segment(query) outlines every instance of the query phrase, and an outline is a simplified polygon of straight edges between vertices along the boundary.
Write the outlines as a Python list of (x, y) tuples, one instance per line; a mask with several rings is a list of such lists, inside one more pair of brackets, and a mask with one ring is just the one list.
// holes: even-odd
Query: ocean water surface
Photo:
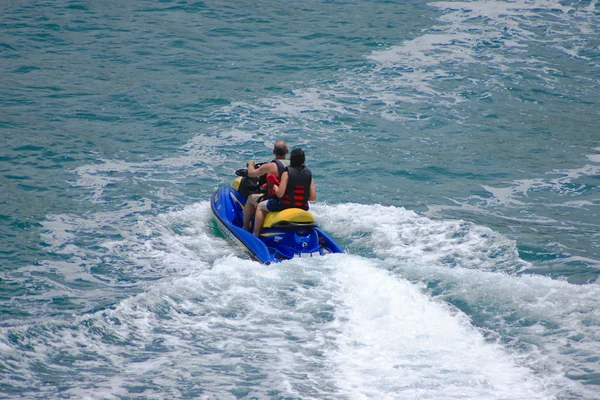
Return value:
[[(278, 1), (13, 1), (0, 3), (0, 398), (18, 399), (598, 399), (600, 395), (600, 7), (596, 0), (432, 1), (336, 0)], [(217, 233), (209, 204), (210, 195), (250, 159), (269, 160), (272, 143), (281, 138), (305, 150), (319, 196), (311, 207), (320, 225), (342, 245), (347, 253), (265, 266), (252, 261)]]

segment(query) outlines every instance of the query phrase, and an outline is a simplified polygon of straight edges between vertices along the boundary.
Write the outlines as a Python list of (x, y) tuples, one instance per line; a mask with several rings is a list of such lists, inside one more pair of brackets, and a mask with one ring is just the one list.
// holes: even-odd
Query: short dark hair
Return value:
[(295, 148), (297, 149), (292, 150), (290, 157), (290, 165), (293, 167), (299, 167), (305, 164), (305, 155), (304, 151), (300, 148)]

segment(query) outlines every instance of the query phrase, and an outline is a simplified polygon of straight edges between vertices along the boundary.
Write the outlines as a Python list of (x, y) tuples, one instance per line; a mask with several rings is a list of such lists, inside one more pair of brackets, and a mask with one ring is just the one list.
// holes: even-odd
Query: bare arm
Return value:
[(274, 185), (275, 193), (278, 198), (280, 198), (284, 195), (286, 191), (289, 178), (289, 176), (288, 171), (284, 171), (284, 172), (281, 177), (281, 180), (280, 185)]
[(277, 173), (273, 171), (273, 169), (277, 170), (277, 165), (273, 163), (266, 163), (257, 168), (254, 167), (254, 160), (249, 160), (247, 164), (248, 168), (248, 172), (247, 176), (252, 178), (257, 177), (259, 177), (266, 174), (275, 173)]
[(314, 179), (311, 179), (310, 189), (309, 194), (308, 200), (311, 201), (317, 200), (316, 199), (317, 195), (316, 192), (316, 188), (314, 183)]

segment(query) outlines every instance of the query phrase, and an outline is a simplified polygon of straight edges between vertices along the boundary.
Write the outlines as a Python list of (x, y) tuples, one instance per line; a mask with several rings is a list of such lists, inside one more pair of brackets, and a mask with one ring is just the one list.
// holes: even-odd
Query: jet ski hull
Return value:
[[(256, 237), (250, 232), (243, 230), (243, 208), (247, 199), (239, 192), (231, 187), (224, 187), (215, 192), (211, 199), (211, 209), (217, 220), (217, 224), (223, 235), (236, 245), (247, 251), (254, 260), (267, 264), (297, 257), (313, 257), (333, 253), (342, 253), (343, 251), (332, 238), (313, 223), (309, 222), (299, 222), (292, 220), (283, 220), (263, 229), (260, 237)], [(289, 214), (296, 210), (304, 216), (310, 213), (294, 208)]]

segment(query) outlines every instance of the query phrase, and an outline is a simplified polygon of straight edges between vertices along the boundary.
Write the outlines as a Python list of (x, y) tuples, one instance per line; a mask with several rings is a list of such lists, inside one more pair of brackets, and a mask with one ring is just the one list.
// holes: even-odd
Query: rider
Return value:
[[(253, 178), (260, 177), (264, 175), (273, 174), (277, 176), (280, 180), (283, 172), (289, 164), (289, 160), (285, 159), (288, 153), (288, 148), (285, 140), (279, 140), (274, 143), (273, 154), (275, 155), (275, 159), (268, 163), (264, 163), (258, 168), (254, 168), (254, 160), (249, 160), (247, 164), (248, 168), (248, 177)], [(259, 193), (249, 195), (243, 211), (244, 218), (243, 227), (246, 231), (250, 229), (250, 223), (254, 217), (258, 203), (264, 195), (260, 193)]]
[(316, 190), (311, 171), (304, 165), (305, 159), (305, 155), (302, 149), (297, 148), (292, 151), (290, 158), (290, 164), (281, 175), (280, 184), (274, 186), (276, 197), (259, 202), (256, 212), (254, 223), (254, 235), (259, 236), (267, 212), (271, 212), (280, 211), (289, 208), (300, 208), (308, 211), (309, 206), (308, 201), (314, 201), (316, 198)]

